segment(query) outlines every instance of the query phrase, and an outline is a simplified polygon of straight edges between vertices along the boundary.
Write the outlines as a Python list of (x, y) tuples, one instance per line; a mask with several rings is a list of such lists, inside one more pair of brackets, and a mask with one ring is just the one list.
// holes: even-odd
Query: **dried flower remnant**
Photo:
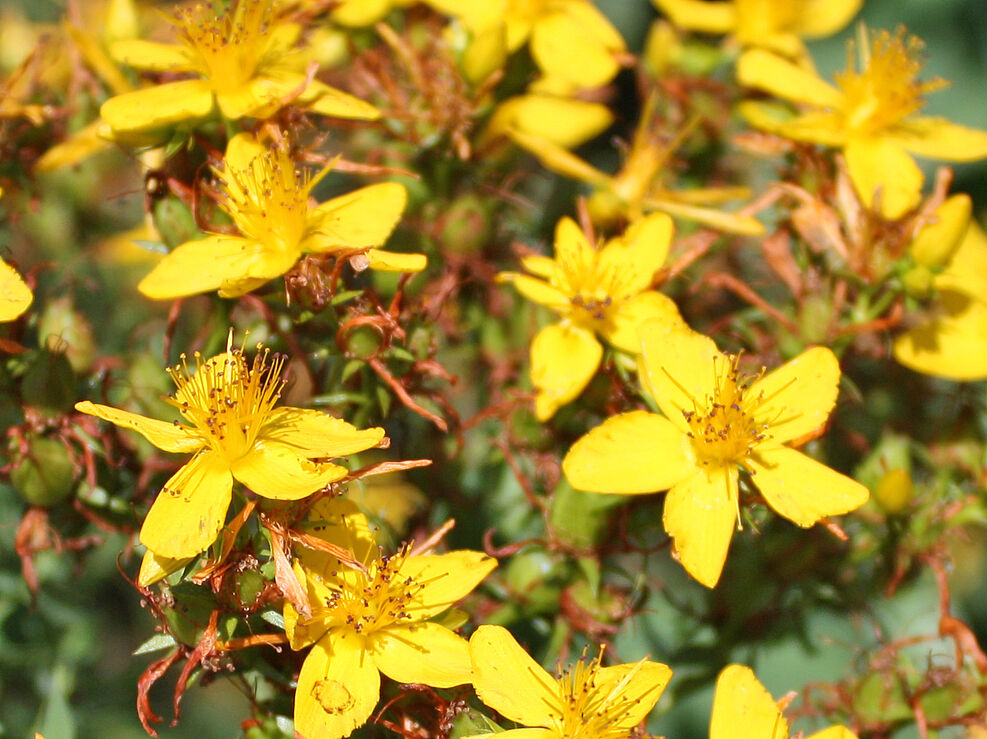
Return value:
[(223, 526), (230, 503), (234, 479), (261, 497), (283, 500), (301, 499), (346, 476), (348, 469), (324, 460), (362, 451), (378, 445), (384, 437), (383, 428), (360, 429), (320, 411), (290, 407), (274, 408), (284, 384), (281, 374), (285, 358), (258, 347), (258, 355), (249, 363), (241, 350), (228, 344), (227, 352), (204, 360), (196, 353), (194, 371), (182, 356), (182, 363), (168, 370), (178, 389), (167, 401), (177, 409), (186, 423), (160, 421), (89, 401), (78, 402), (75, 409), (139, 433), (161, 450), (195, 455), (168, 480), (153, 503), (139, 533), (142, 544), (161, 558), (176, 559), (194, 556), (210, 546)]
[(753, 126), (787, 138), (840, 149), (845, 156), (851, 180), (863, 202), (889, 220), (899, 218), (919, 203), (924, 177), (910, 154), (956, 162), (973, 161), (987, 157), (987, 132), (964, 127), (943, 119), (916, 115), (924, 103), (923, 96), (947, 84), (942, 80), (919, 81), (921, 66), (918, 56), (923, 45), (916, 37), (906, 37), (903, 29), (892, 35), (885, 31), (875, 33), (869, 42), (861, 37), (859, 65), (855, 65), (851, 55), (846, 71), (837, 75), (835, 88), (812, 72), (763, 49), (747, 51), (737, 63), (740, 82), (805, 107), (805, 112), (794, 116), (771, 104), (749, 101), (741, 104), (740, 111)]
[(589, 661), (584, 656), (556, 679), (551, 676), (526, 653), (507, 630), (500, 626), (482, 625), (470, 638), (470, 654), (473, 670), (473, 681), (479, 699), (506, 718), (528, 727), (485, 736), (503, 736), (508, 739), (537, 735), (546, 739), (627, 739), (634, 735), (634, 730), (649, 714), (671, 678), (672, 672), (666, 665), (644, 659), (638, 662), (604, 667), (601, 663), (603, 652)]
[(748, 378), (739, 373), (739, 356), (720, 353), (710, 338), (687, 329), (653, 321), (642, 325), (641, 373), (644, 385), (664, 415), (637, 410), (612, 417), (577, 441), (563, 461), (563, 471), (575, 488), (600, 493), (644, 494), (667, 489), (663, 518), (664, 528), (673, 538), (677, 555), (690, 575), (709, 588), (719, 581), (734, 527), (739, 519), (739, 469), (746, 470), (771, 509), (802, 527), (810, 527), (823, 518), (857, 509), (868, 499), (868, 488), (785, 445), (821, 429), (836, 401), (840, 372), (838, 361), (829, 348), (812, 347), (772, 372)]
[(322, 521), (317, 535), (352, 552), (359, 567), (349, 567), (325, 553), (302, 551), (294, 567), (312, 605), (312, 617), (305, 619), (288, 603), (284, 606), (285, 628), (291, 647), (296, 650), (312, 645), (299, 674), (295, 700), (295, 728), (302, 736), (335, 739), (346, 736), (367, 721), (380, 696), (380, 672), (399, 682), (449, 687), (470, 682), (468, 642), (443, 625), (430, 621), (469, 593), (496, 565), (496, 561), (480, 552), (456, 551), (440, 554), (415, 554), (407, 544), (393, 556), (379, 553), (365, 517), (350, 500), (340, 499), (318, 503), (309, 519)]
[(141, 292), (154, 299), (169, 299), (215, 290), (223, 297), (238, 297), (289, 271), (305, 253), (366, 253), (366, 261), (372, 269), (417, 271), (425, 267), (425, 256), (389, 253), (375, 248), (387, 239), (405, 206), (406, 190), (399, 183), (381, 183), (361, 188), (311, 208), (309, 199), (313, 187), (330, 171), (328, 166), (313, 177), (296, 169), (284, 142), (269, 150), (246, 132), (234, 136), (228, 144), (223, 168), (215, 170), (221, 186), (220, 206), (230, 217), (243, 236), (216, 234), (180, 245), (165, 257), (138, 285)]
[(555, 243), (556, 257), (528, 256), (523, 259), (523, 266), (535, 276), (509, 272), (500, 274), (498, 280), (512, 283), (526, 297), (557, 312), (561, 319), (559, 323), (546, 326), (533, 339), (531, 349), (531, 375), (537, 391), (536, 414), (539, 420), (547, 420), (563, 405), (577, 397), (591, 380), (602, 359), (603, 348), (596, 337), (601, 336), (611, 345), (635, 355), (639, 350), (637, 327), (649, 318), (682, 323), (674, 301), (650, 288), (656, 273), (665, 260), (672, 239), (673, 225), (669, 217), (659, 212), (630, 225), (623, 237), (612, 239), (600, 249), (594, 248), (572, 220), (564, 217), (557, 225)]
[(299, 43), (301, 27), (278, 16), (272, 0), (237, 0), (227, 12), (217, 18), (211, 6), (200, 4), (177, 10), (173, 21), (180, 36), (180, 44), (166, 44), (138, 39), (118, 41), (111, 46), (111, 54), (120, 61), (145, 71), (194, 74), (194, 79), (175, 81), (118, 95), (105, 102), (100, 111), (102, 120), (108, 125), (114, 138), (123, 139), (190, 120), (200, 120), (213, 114), (215, 107), (228, 119), (268, 117), (289, 102), (319, 114), (345, 118), (371, 120), (380, 115), (372, 105), (311, 78), (305, 72), (310, 60), (309, 50)]

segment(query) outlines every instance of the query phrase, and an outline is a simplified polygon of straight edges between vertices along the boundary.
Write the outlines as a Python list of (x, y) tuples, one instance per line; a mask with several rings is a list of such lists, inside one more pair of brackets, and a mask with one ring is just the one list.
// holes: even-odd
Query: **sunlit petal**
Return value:
[(861, 200), (872, 210), (879, 201), (881, 214), (890, 221), (899, 218), (919, 203), (924, 178), (921, 170), (908, 153), (893, 141), (885, 137), (875, 138), (854, 138), (849, 141), (844, 151), (851, 180)]
[(138, 432), (157, 448), (174, 453), (192, 453), (202, 448), (204, 444), (203, 438), (188, 427), (143, 416), (123, 410), (82, 400), (74, 405), (77, 411), (98, 417), (117, 426)]
[(737, 665), (730, 665), (721, 672), (717, 680), (710, 727), (709, 739), (788, 739), (788, 725), (774, 700), (748, 667)]
[(496, 560), (480, 552), (463, 550), (439, 554), (412, 556), (405, 559), (399, 570), (399, 576), (412, 578), (421, 588), (409, 610), (418, 619), (424, 620), (445, 611), (472, 591), (497, 565)]
[(379, 670), (392, 679), (401, 683), (419, 683), (442, 688), (446, 688), (469, 683), (471, 679), (470, 653), (467, 641), (440, 624), (425, 622), (404, 627), (395, 626), (373, 634), (368, 640), (373, 657)]
[(688, 573), (706, 587), (715, 587), (722, 571), (738, 514), (737, 472), (731, 465), (696, 470), (692, 475), (672, 487), (665, 497), (663, 524), (666, 531), (673, 539), (675, 553)]
[(225, 521), (226, 513), (230, 505), (233, 480), (226, 461), (216, 452), (203, 452), (194, 457), (173, 475), (158, 494), (145, 519), (140, 534), (140, 542), (160, 556), (175, 559), (194, 556), (208, 548), (215, 540)]
[(541, 420), (547, 420), (562, 406), (576, 398), (591, 380), (599, 366), (603, 351), (603, 347), (591, 331), (567, 324), (552, 324), (541, 329), (531, 343), (531, 378), (537, 391), (536, 404), (536, 416)]
[(649, 493), (667, 489), (691, 475), (696, 469), (688, 439), (681, 430), (661, 416), (643, 411), (634, 411), (611, 417), (579, 439), (563, 459), (563, 470), (568, 480), (575, 488), (592, 492), (628, 494)]
[(745, 462), (751, 470), (753, 481), (766, 501), (776, 512), (802, 527), (812, 526), (822, 518), (842, 514), (857, 509), (867, 501), (869, 494), (867, 487), (800, 452), (789, 448), (782, 447), (773, 449), (760, 449)]
[(296, 500), (307, 496), (346, 476), (349, 472), (346, 468), (330, 463), (316, 463), (299, 454), (292, 448), (284, 444), (270, 440), (258, 440), (250, 451), (231, 465), (232, 475), (253, 492), (264, 497), (283, 500)]

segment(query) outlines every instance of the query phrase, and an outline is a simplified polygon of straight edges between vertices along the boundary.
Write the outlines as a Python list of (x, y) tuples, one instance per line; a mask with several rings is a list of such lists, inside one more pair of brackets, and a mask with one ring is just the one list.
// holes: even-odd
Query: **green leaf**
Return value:
[(156, 634), (139, 646), (132, 654), (137, 655), (151, 653), (175, 646), (177, 642), (171, 634)]

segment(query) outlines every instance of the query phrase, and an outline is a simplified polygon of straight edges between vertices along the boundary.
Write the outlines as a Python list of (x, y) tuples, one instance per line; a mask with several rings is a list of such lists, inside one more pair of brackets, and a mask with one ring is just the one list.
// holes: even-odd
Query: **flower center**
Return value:
[(306, 172), (296, 171), (286, 146), (280, 146), (255, 157), (244, 169), (235, 169), (227, 163), (225, 171), (215, 171), (222, 183), (223, 195), (220, 204), (244, 236), (268, 246), (288, 250), (298, 250), (305, 236), (309, 221), (308, 197), (312, 188), (329, 171), (328, 167), (313, 178)]
[(266, 56), (273, 31), (279, 24), (271, 22), (273, 14), (270, 0), (239, 0), (232, 9), (217, 18), (211, 7), (200, 4), (176, 11), (174, 23), (178, 26), (192, 65), (199, 74), (210, 82), (214, 90), (219, 93), (233, 92), (243, 87), (267, 61)]
[(560, 260), (552, 284), (569, 297), (570, 316), (575, 322), (591, 329), (601, 328), (600, 324), (607, 324), (612, 320), (614, 311), (630, 294), (629, 286), (632, 266), (623, 265), (623, 271), (613, 263), (600, 264), (597, 252), (587, 253), (580, 251), (576, 258)]
[(255, 356), (252, 365), (248, 365), (240, 350), (227, 347), (227, 353), (202, 361), (199, 352), (194, 353), (196, 368), (192, 373), (186, 362), (186, 356), (182, 353), (180, 365), (167, 369), (177, 387), (176, 393), (168, 399), (197, 430), (210, 448), (224, 455), (231, 463), (240, 458), (250, 450), (259, 431), (279, 398), (284, 381), (280, 376), (285, 356), (277, 354), (271, 355), (267, 349)]
[(399, 571), (407, 558), (409, 550), (407, 546), (393, 556), (379, 556), (367, 565), (366, 573), (356, 570), (329, 573), (331, 579), (326, 583), (333, 591), (316, 616), (330, 627), (349, 627), (359, 634), (368, 634), (398, 623), (419, 620), (413, 612), (420, 604), (419, 595), (425, 586), (408, 576), (401, 576)]
[(766, 438), (766, 426), (757, 424), (753, 416), (753, 410), (761, 400), (745, 398), (745, 392), (755, 378), (742, 376), (738, 371), (739, 355), (727, 355), (714, 359), (714, 371), (716, 378), (713, 395), (699, 402), (694, 400), (694, 411), (682, 411), (690, 430), (688, 434), (698, 461), (705, 466), (716, 466), (740, 461), (752, 450)]
[(860, 42), (859, 72), (854, 71), (853, 44), (849, 45), (847, 71), (836, 75), (836, 80), (846, 99), (846, 125), (853, 132), (867, 135), (881, 132), (897, 124), (916, 111), (924, 104), (923, 94), (945, 87), (945, 80), (935, 79), (923, 82), (917, 80), (922, 64), (917, 58), (923, 46), (921, 41), (914, 36), (905, 38), (903, 29), (899, 29), (894, 36), (885, 31), (875, 34), (871, 46)]
[(628, 697), (625, 689), (637, 673), (640, 663), (619, 682), (612, 686), (597, 685), (603, 650), (602, 646), (597, 657), (587, 662), (585, 653), (558, 681), (561, 715), (558, 719), (558, 735), (567, 739), (621, 739), (631, 736), (631, 730), (621, 725), (628, 713), (644, 696)]

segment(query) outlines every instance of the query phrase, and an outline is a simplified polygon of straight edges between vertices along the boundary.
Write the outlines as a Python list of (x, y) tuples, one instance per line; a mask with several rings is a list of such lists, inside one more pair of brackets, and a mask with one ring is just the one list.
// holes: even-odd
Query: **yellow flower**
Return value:
[(653, 320), (640, 328), (642, 342), (641, 373), (645, 387), (665, 416), (638, 410), (614, 416), (578, 440), (563, 460), (563, 470), (574, 488), (601, 493), (643, 494), (667, 489), (663, 518), (664, 529), (672, 536), (678, 557), (689, 574), (709, 588), (717, 585), (739, 512), (738, 469), (745, 470), (771, 509), (802, 527), (810, 527), (820, 519), (854, 510), (868, 499), (868, 488), (785, 445), (821, 429), (836, 401), (840, 372), (837, 359), (827, 347), (812, 347), (774, 371), (750, 379), (739, 374), (739, 356), (720, 353), (711, 339), (696, 332)]
[(506, 99), (498, 105), (484, 131), (481, 143), (498, 136), (512, 136), (515, 132), (545, 140), (552, 144), (567, 149), (574, 148), (603, 132), (612, 122), (613, 116), (608, 107), (602, 104), (568, 97), (544, 93), (530, 92)]
[(601, 12), (586, 0), (427, 0), (428, 4), (447, 14), (460, 19), (475, 36), (480, 36), (499, 24), (504, 24), (507, 51), (514, 52), (530, 39), (531, 54), (539, 68), (548, 76), (570, 87), (596, 88), (609, 82), (619, 71), (618, 56), (626, 51), (626, 46), (619, 33)]
[(285, 146), (266, 149), (247, 133), (235, 135), (227, 147), (224, 169), (215, 171), (223, 190), (220, 206), (231, 218), (243, 236), (215, 234), (181, 245), (166, 256), (138, 285), (139, 290), (150, 298), (169, 299), (215, 290), (223, 297), (237, 297), (290, 270), (304, 253), (357, 252), (370, 249), (365, 258), (371, 268), (414, 272), (425, 267), (424, 255), (394, 254), (373, 248), (384, 242), (399, 218), (406, 202), (406, 191), (400, 183), (383, 183), (365, 187), (332, 199), (313, 208), (309, 204), (310, 191), (329, 170), (328, 166), (313, 178), (296, 170)]
[(660, 140), (652, 123), (655, 102), (652, 98), (645, 107), (620, 171), (615, 175), (608, 175), (576, 156), (548, 137), (533, 134), (519, 128), (508, 129), (508, 135), (520, 146), (530, 151), (550, 170), (587, 183), (595, 189), (589, 203), (591, 212), (598, 221), (609, 222), (619, 217), (633, 221), (650, 212), (659, 211), (729, 232), (750, 235), (763, 234), (763, 226), (753, 217), (727, 213), (703, 206), (723, 202), (748, 195), (745, 188), (707, 188), (679, 191), (667, 190), (662, 181), (662, 171), (675, 145)]
[(315, 533), (326, 540), (351, 550), (361, 569), (346, 566), (330, 555), (315, 551), (302, 553), (294, 568), (305, 588), (312, 607), (312, 617), (303, 620), (289, 602), (284, 606), (285, 628), (291, 647), (296, 650), (313, 645), (301, 669), (296, 690), (294, 716), (295, 729), (301, 736), (324, 739), (344, 738), (368, 719), (380, 696), (380, 672), (399, 682), (451, 687), (471, 681), (468, 642), (443, 625), (429, 620), (445, 611), (469, 593), (497, 565), (495, 560), (477, 551), (457, 551), (441, 554), (413, 554), (407, 546), (391, 557), (379, 553), (365, 517), (347, 500), (319, 501), (309, 519), (320, 521)]
[[(15, 269), (0, 259), (0, 322), (12, 321), (25, 312), (33, 300), (33, 295), (30, 289)], [(2, 188), (0, 188), (0, 196), (2, 196)]]
[(686, 29), (709, 34), (730, 34), (743, 46), (764, 47), (788, 57), (796, 57), (806, 52), (802, 40), (830, 36), (845, 27), (861, 7), (863, 0), (736, 0), (718, 2), (706, 2), (699, 0), (652, 0), (653, 4), (675, 24)]
[(319, 411), (292, 407), (274, 408), (284, 383), (280, 376), (285, 358), (262, 351), (249, 364), (240, 349), (227, 346), (227, 352), (205, 360), (195, 353), (196, 369), (192, 374), (183, 355), (181, 364), (168, 370), (178, 389), (167, 401), (177, 409), (188, 425), (148, 418), (122, 410), (85, 401), (76, 404), (77, 410), (138, 432), (157, 447), (167, 452), (195, 454), (190, 460), (169, 479), (151, 506), (140, 532), (140, 541), (158, 556), (173, 559), (194, 556), (210, 546), (225, 522), (235, 479), (261, 497), (283, 500), (301, 499), (346, 476), (347, 468), (322, 460), (354, 453), (376, 446), (384, 436), (383, 428), (360, 429)]
[[(789, 727), (778, 706), (750, 668), (734, 664), (722, 669), (716, 684), (709, 735), (710, 739), (788, 739)], [(855, 734), (843, 726), (836, 725), (813, 734), (806, 739), (857, 739)]]
[(0, 322), (12, 321), (25, 312), (33, 300), (33, 295), (30, 289), (15, 269), (0, 259)]
[(654, 318), (678, 322), (682, 321), (673, 300), (649, 287), (668, 253), (673, 231), (672, 219), (659, 212), (633, 224), (621, 238), (612, 239), (600, 249), (595, 249), (572, 219), (564, 218), (557, 224), (555, 242), (556, 257), (528, 256), (523, 259), (522, 265), (536, 277), (513, 272), (501, 273), (497, 279), (511, 282), (528, 298), (557, 312), (562, 317), (560, 322), (542, 328), (533, 340), (531, 348), (531, 375), (537, 392), (535, 409), (539, 420), (547, 420), (563, 405), (577, 397), (591, 380), (602, 358), (603, 348), (595, 336), (599, 335), (618, 349), (635, 354), (639, 351), (637, 328), (643, 321)]
[(601, 667), (602, 648), (599, 656), (587, 662), (585, 656), (556, 680), (524, 651), (507, 630), (499, 626), (483, 625), (472, 635), (469, 645), (475, 689), (480, 700), (506, 718), (530, 728), (517, 729), (481, 736), (514, 739), (536, 736), (540, 739), (628, 739), (635, 735), (633, 731), (648, 715), (661, 695), (673, 672), (665, 664), (647, 661)]
[(118, 41), (111, 46), (111, 54), (120, 61), (147, 71), (195, 75), (190, 79), (171, 82), (114, 96), (105, 102), (99, 112), (115, 138), (123, 138), (189, 120), (208, 118), (216, 106), (228, 120), (246, 117), (267, 118), (289, 100), (315, 113), (352, 119), (375, 119), (380, 113), (368, 103), (307, 77), (308, 50), (297, 45), (301, 27), (276, 16), (271, 0), (237, 0), (226, 14), (217, 18), (208, 4), (177, 10), (174, 20), (181, 36), (181, 44), (167, 44), (137, 39)]
[(897, 219), (920, 202), (923, 174), (909, 154), (952, 161), (971, 161), (987, 157), (987, 132), (958, 126), (944, 119), (915, 115), (924, 103), (922, 96), (945, 85), (942, 80), (918, 81), (921, 64), (916, 58), (922, 43), (914, 37), (905, 38), (902, 30), (893, 36), (886, 32), (874, 33), (871, 44), (861, 43), (859, 70), (849, 58), (847, 71), (836, 76), (837, 87), (829, 84), (812, 72), (762, 49), (747, 51), (738, 62), (738, 77), (742, 83), (806, 107), (806, 112), (793, 117), (768, 104), (746, 101), (739, 109), (752, 125), (794, 140), (815, 143), (840, 149), (845, 156), (851, 180), (863, 203), (890, 219)]
[(903, 365), (921, 373), (963, 381), (987, 379), (987, 233), (974, 221), (970, 221), (968, 230), (944, 270), (932, 278), (935, 297), (930, 307), (930, 318), (904, 332), (894, 341), (894, 357)]

